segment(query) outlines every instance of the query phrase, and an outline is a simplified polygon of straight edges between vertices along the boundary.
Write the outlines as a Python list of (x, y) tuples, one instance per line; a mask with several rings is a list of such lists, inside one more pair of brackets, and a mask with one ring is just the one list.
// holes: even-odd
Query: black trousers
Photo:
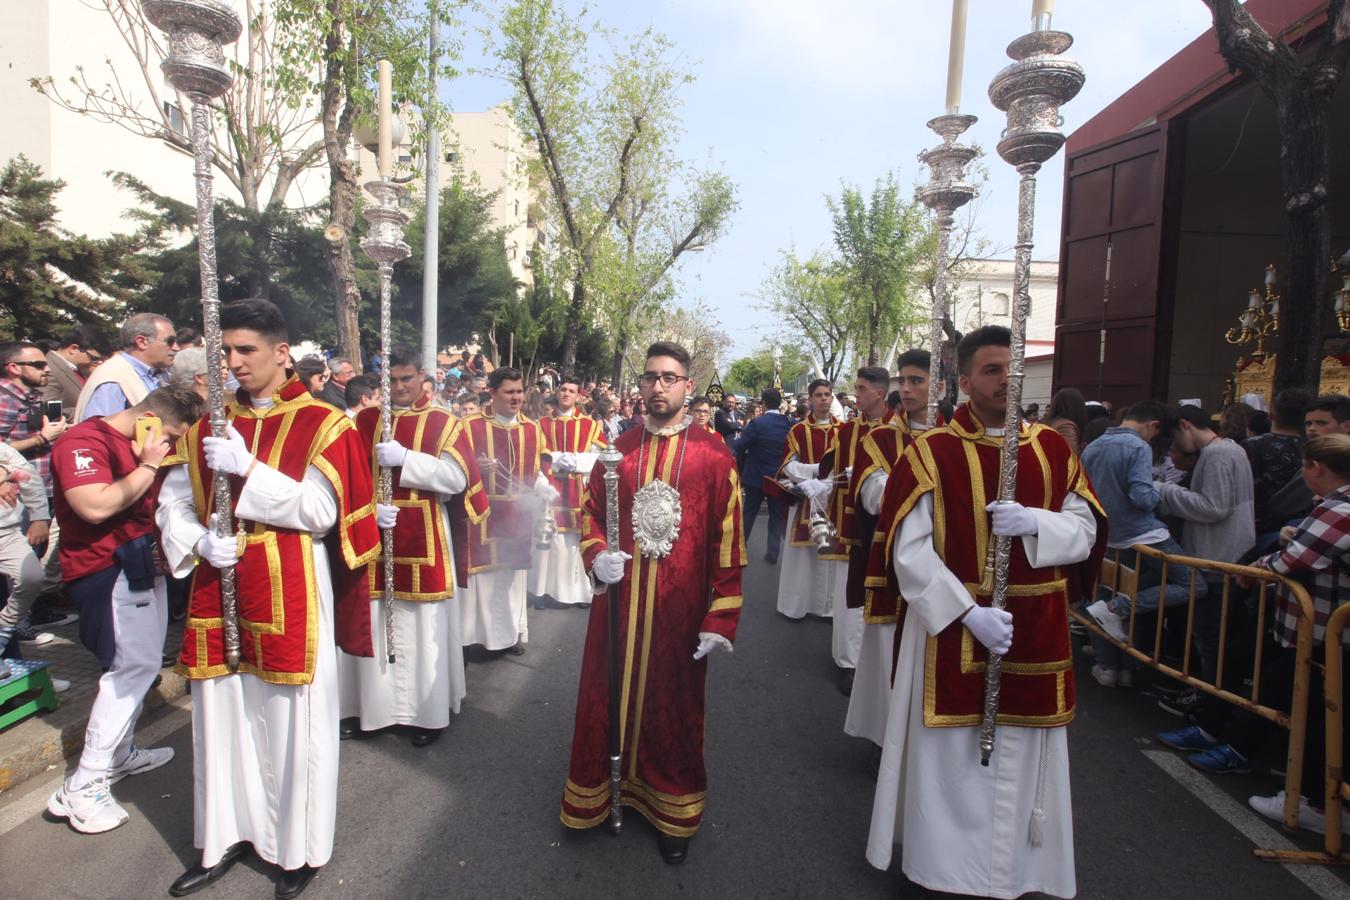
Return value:
[(766, 498), (769, 506), (769, 532), (766, 556), (772, 560), (778, 560), (785, 534), (786, 511), (782, 503), (771, 497), (767, 498), (761, 489), (757, 487), (745, 486), (743, 520), (745, 540), (748, 542), (762, 503)]

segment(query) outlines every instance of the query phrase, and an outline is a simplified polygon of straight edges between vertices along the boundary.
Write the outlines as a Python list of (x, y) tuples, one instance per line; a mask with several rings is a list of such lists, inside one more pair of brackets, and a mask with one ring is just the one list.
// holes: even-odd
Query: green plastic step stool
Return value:
[(22, 720), (40, 710), (56, 710), (58, 703), (46, 661), (34, 660), (5, 660), (11, 675), (0, 683), (0, 729)]

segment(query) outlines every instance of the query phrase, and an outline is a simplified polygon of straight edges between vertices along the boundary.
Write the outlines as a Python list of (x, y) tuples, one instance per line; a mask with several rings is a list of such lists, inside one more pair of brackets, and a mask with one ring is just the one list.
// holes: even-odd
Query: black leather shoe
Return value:
[(856, 670), (850, 668), (841, 670), (838, 679), (837, 685), (840, 692), (846, 696), (851, 696)]
[(340, 740), (350, 740), (358, 737), (362, 734), (359, 724), (359, 719), (355, 717), (340, 719), (339, 728), (339, 736)]
[(526, 649), (523, 643), (518, 642), (518, 643), (506, 649), (506, 653), (513, 656), (521, 656), (525, 654)]
[(445, 729), (428, 729), (414, 727), (411, 742), (414, 747), (425, 747), (437, 741), (441, 736)]
[(177, 664), (179, 657), (175, 655), (162, 654), (162, 664), (161, 668), (172, 668)]
[(662, 858), (668, 864), (675, 865), (683, 863), (687, 859), (689, 839), (676, 837), (658, 832), (658, 844)]
[(767, 555), (762, 559), (768, 564), (773, 565), (777, 565), (778, 561), (778, 557), (774, 556)]
[(221, 877), (240, 859), (249, 851), (250, 845), (245, 842), (240, 842), (227, 849), (219, 862), (214, 866), (208, 869), (199, 863), (186, 870), (169, 888), (169, 895), (176, 897), (186, 896), (210, 885)]
[(290, 900), (300, 895), (319, 872), (321, 867), (305, 866), (292, 870), (282, 870), (281, 875), (276, 884), (275, 893), (276, 900)]

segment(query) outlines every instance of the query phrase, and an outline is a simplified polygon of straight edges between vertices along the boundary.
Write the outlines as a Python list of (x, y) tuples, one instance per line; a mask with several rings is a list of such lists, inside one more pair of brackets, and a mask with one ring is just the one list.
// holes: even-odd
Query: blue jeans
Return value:
[[(1160, 598), (1165, 607), (1184, 606), (1189, 600), (1193, 567), (1174, 563), (1167, 564), (1167, 585), (1162, 584), (1163, 571), (1162, 560), (1126, 549), (1120, 551), (1120, 563), (1135, 570), (1138, 578), (1134, 607), (1137, 616), (1157, 614)], [(1207, 603), (1208, 585), (1203, 575), (1196, 580), (1196, 640), (1201, 649), (1202, 660), (1213, 658), (1217, 664), (1219, 603)], [(1105, 668), (1120, 668), (1130, 659), (1112, 644), (1092, 634), (1092, 641), (1098, 662)], [(1110, 596), (1110, 586), (1102, 584), (1101, 595), (1108, 600), (1108, 608), (1128, 622), (1131, 612), (1130, 601), (1122, 595)], [(1165, 553), (1181, 555), (1184, 550), (1171, 537), (1147, 546)], [(1146, 636), (1135, 633), (1135, 646), (1148, 646), (1145, 642)]]

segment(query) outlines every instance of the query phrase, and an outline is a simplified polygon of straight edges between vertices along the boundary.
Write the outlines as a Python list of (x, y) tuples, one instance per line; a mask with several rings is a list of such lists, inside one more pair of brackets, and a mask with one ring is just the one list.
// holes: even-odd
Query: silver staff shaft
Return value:
[[(227, 425), (223, 376), (218, 361), (223, 358), (213, 209), (210, 101), (228, 91), (234, 82), (224, 58), (223, 45), (236, 41), (243, 27), (232, 7), (221, 0), (143, 0), (142, 9), (149, 21), (169, 35), (169, 51), (160, 68), (174, 88), (187, 94), (191, 103), (191, 145), (193, 150), (197, 230), (203, 328), (207, 357), (209, 423), (213, 437), (225, 437)], [(240, 662), (240, 642), (235, 572), (233, 565), (220, 571), (221, 606), (225, 661), (232, 672)], [(227, 538), (233, 531), (232, 500), (229, 478), (224, 473), (214, 472), (212, 482), (216, 535)]]
[[(620, 727), (620, 715), (621, 677), (619, 619), (620, 591), (618, 585), (610, 585), (607, 598), (607, 611), (609, 666), (608, 758), (610, 778), (610, 827), (616, 835), (622, 830), (621, 779), (622, 737)], [(622, 460), (622, 454), (611, 446), (600, 452), (598, 460), (605, 467), (606, 525), (607, 550), (618, 552), (621, 548), (620, 525), (619, 478), (618, 467)]]
[[(365, 188), (378, 201), (365, 207), (362, 213), (370, 225), (368, 236), (361, 241), (362, 250), (379, 264), (380, 286), (381, 424), (381, 442), (393, 440), (390, 368), (391, 342), (391, 288), (393, 263), (408, 257), (410, 250), (402, 235), (409, 218), (399, 207), (399, 199), (407, 189), (386, 178), (366, 183)], [(382, 553), (381, 562), (384, 587), (381, 601), (387, 660), (391, 664), (396, 661), (396, 638), (393, 615), (394, 597), (394, 557), (393, 528), (382, 529)], [(377, 501), (390, 506), (393, 502), (393, 483), (391, 470), (381, 465), (378, 478)]]
[[(1084, 83), (1083, 69), (1075, 61), (1061, 57), (1073, 42), (1069, 34), (1049, 30), (1048, 14), (1035, 22), (1035, 30), (1015, 40), (1007, 50), (1014, 62), (992, 80), (988, 94), (995, 107), (1006, 112), (1008, 125), (997, 148), (1001, 157), (1016, 168), (1020, 176), (1011, 332), (1011, 352), (1004, 441), (1001, 454), (999, 502), (1015, 502), (1025, 351), (1026, 319), (1030, 308), (1029, 281), (1034, 233), (1036, 175), (1041, 165), (1056, 154), (1064, 142), (1058, 108), (1076, 95)], [(994, 748), (1001, 682), (1001, 657), (991, 652), (986, 670), (985, 693), (979, 739), (982, 765), (988, 766)], [(995, 537), (992, 607), (1002, 609), (1006, 602), (1012, 541), (1008, 536)]]

